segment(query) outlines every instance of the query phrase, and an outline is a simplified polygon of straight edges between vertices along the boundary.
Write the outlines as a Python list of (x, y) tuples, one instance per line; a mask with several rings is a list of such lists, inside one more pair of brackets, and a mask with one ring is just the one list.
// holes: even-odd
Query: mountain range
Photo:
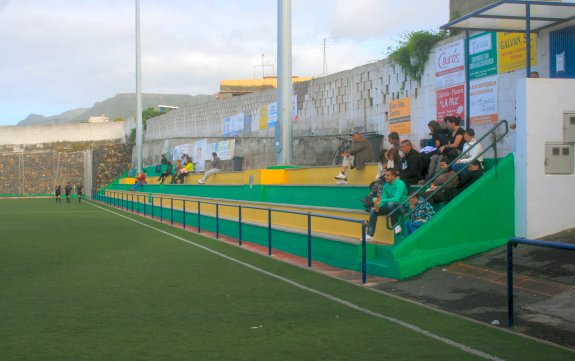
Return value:
[[(48, 116), (35, 114), (31, 114), (25, 119), (19, 122), (17, 125), (42, 125), (59, 124), (79, 122), (87, 122), (90, 117), (106, 116), (111, 121), (118, 118), (126, 118), (135, 113), (136, 103), (136, 95), (133, 93), (120, 93), (111, 98), (105, 100), (101, 102), (97, 102), (90, 108), (80, 108), (69, 110), (58, 115)], [(185, 107), (205, 103), (216, 98), (211, 95), (199, 95), (169, 94), (142, 94), (142, 109), (153, 108), (158, 110), (158, 105), (163, 105), (179, 107)]]

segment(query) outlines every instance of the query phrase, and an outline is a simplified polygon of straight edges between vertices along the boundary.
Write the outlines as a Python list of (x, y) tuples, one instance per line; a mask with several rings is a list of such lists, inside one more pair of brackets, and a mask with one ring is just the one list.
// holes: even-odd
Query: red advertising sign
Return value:
[(465, 118), (464, 109), (465, 97), (464, 84), (438, 90), (436, 92), (437, 108), (437, 121), (442, 122), (446, 116), (458, 116), (463, 119)]

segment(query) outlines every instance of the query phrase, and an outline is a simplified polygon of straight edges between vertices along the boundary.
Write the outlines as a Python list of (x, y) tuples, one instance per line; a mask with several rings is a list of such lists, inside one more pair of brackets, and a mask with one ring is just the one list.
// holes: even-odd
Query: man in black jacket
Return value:
[(413, 147), (411, 141), (407, 140), (403, 140), (401, 143), (401, 148), (403, 155), (401, 162), (400, 178), (406, 185), (408, 189), (412, 185), (416, 185), (420, 179), (421, 173), (419, 164), (420, 160), (419, 154)]

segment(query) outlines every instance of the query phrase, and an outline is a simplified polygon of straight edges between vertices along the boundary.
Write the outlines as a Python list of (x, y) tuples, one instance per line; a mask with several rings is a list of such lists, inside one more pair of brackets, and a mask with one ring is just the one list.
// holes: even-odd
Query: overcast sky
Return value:
[[(135, 0), (0, 0), (0, 125), (14, 125), (31, 113), (52, 116), (74, 108), (89, 107), (118, 93), (135, 92)], [(142, 78), (143, 93), (198, 94), (216, 94), (221, 79), (253, 79), (254, 65), (261, 64), (261, 55), (265, 53), (265, 64), (276, 65), (276, 34), (277, 0), (141, 0)], [(435, 30), (448, 21), (448, 0), (292, 0), (293, 74), (304, 77), (321, 75), (323, 67), (323, 39), (327, 38), (327, 62), (328, 74), (348, 69), (385, 57), (390, 46), (394, 46), (402, 34), (416, 30)], [(256, 68), (256, 76), (261, 78), (261, 68)], [(266, 76), (273, 71), (266, 68)]]

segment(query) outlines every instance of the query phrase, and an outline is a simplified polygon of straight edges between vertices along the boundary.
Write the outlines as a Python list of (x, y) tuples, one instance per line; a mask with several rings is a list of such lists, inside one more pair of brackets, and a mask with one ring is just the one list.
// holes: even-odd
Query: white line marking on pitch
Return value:
[(463, 351), (488, 360), (502, 361), (503, 359), (491, 355), (444, 337), (440, 336), (409, 323), (368, 309), (337, 297), (303, 285), (294, 281), (244, 262), (181, 237), (170, 233), (129, 217), (125, 215), (102, 207), (91, 202), (86, 202), (105, 211), (119, 216), (174, 238), (241, 265), (289, 284), (293, 286), (338, 303), (368, 315), (386, 320), (443, 343)]

